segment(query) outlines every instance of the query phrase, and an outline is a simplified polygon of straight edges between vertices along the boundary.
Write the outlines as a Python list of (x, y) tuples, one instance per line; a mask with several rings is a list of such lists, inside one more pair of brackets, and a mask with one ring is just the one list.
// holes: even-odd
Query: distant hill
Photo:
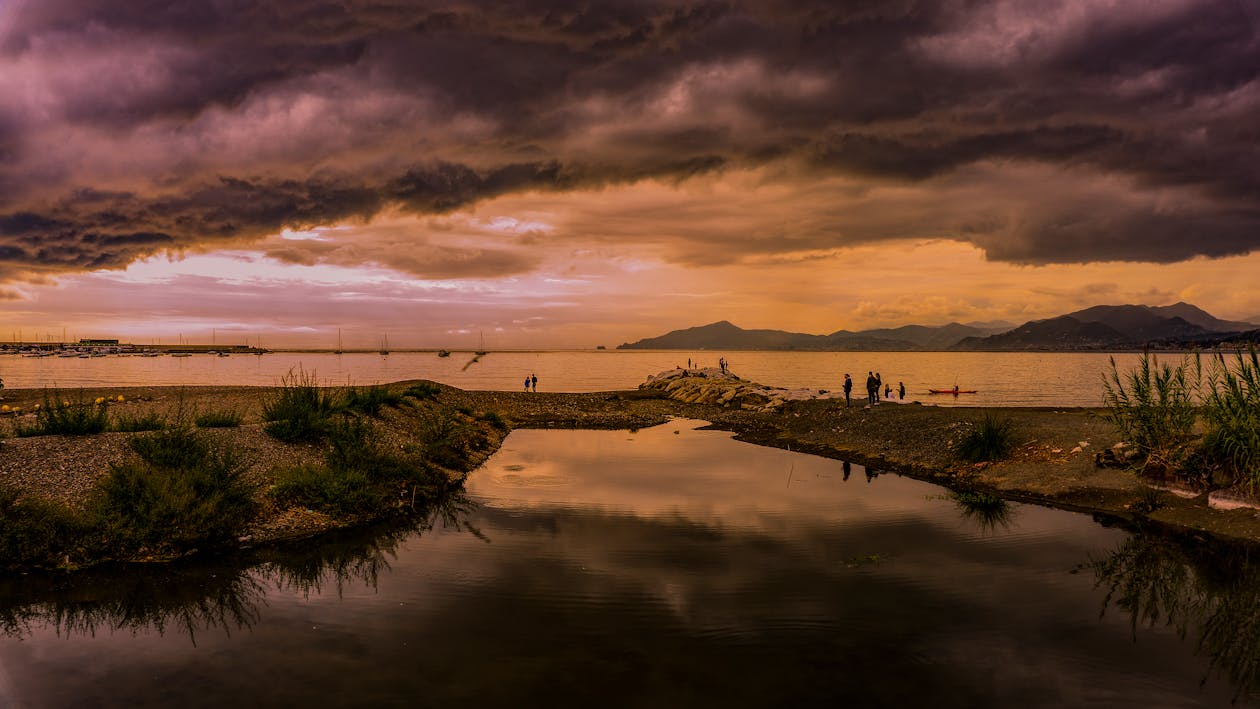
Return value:
[(745, 330), (727, 321), (720, 321), (712, 324), (673, 331), (660, 336), (622, 344), (617, 349), (642, 349), (689, 350), (712, 349), (743, 350), (854, 351), (891, 351), (946, 348), (963, 337), (987, 335), (992, 332), (955, 323), (939, 327), (912, 325), (899, 328), (862, 331), (855, 332), (843, 330), (826, 335), (816, 335), (775, 330)]
[(1180, 302), (1173, 305), (1156, 307), (1140, 305), (1096, 306), (1051, 319), (1029, 322), (1009, 332), (981, 338), (971, 337), (959, 341), (953, 348), (960, 350), (1078, 349), (1098, 349), (1142, 346), (1152, 343), (1192, 343), (1219, 340), (1219, 334), (1256, 329), (1254, 325), (1244, 322), (1222, 320), (1190, 304)]
[(1151, 311), (1167, 317), (1179, 317), (1210, 332), (1239, 332), (1252, 330), (1260, 328), (1260, 318), (1253, 318), (1247, 321), (1228, 321), (1217, 318), (1196, 306), (1183, 302), (1179, 302), (1169, 306), (1150, 307)]
[(1052, 319), (1028, 322), (1011, 331), (986, 337), (968, 337), (958, 342), (953, 348), (959, 350), (1002, 351), (1032, 349), (1093, 349), (1110, 346), (1119, 346), (1129, 341), (1127, 336), (1115, 328), (1100, 322), (1084, 322), (1067, 315)]
[(745, 330), (725, 320), (620, 345), (618, 349), (844, 351), (961, 350), (997, 351), (1012, 350), (1074, 350), (1140, 347), (1149, 343), (1164, 346), (1194, 346), (1198, 343), (1229, 342), (1226, 335), (1255, 330), (1260, 326), (1247, 322), (1222, 320), (1191, 304), (1181, 302), (1166, 306), (1126, 305), (1095, 306), (1050, 319), (1031, 321), (1014, 328), (1003, 322), (962, 324), (955, 322), (937, 327), (917, 325), (856, 331), (840, 330), (824, 336), (767, 329)]

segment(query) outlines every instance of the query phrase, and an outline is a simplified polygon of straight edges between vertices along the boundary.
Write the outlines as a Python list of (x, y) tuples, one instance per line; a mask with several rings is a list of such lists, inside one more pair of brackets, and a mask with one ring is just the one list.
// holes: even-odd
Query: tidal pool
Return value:
[(1179, 543), (1102, 525), (1086, 515), (997, 501), (835, 461), (736, 442), (725, 432), (696, 430), (704, 422), (678, 421), (642, 431), (514, 431), (497, 454), (469, 478), (466, 496), (449, 499), (423, 523), (384, 525), (302, 544), (165, 566), (96, 570), (69, 576), (0, 576), (0, 706), (9, 708), (181, 706), (811, 706), (846, 702), (856, 706), (1253, 706), (1260, 670), (1260, 575), (1247, 547)]

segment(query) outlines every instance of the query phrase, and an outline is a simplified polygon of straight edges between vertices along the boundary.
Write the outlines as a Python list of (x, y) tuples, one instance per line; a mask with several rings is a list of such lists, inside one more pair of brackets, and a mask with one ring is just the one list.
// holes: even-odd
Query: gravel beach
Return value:
[[(1159, 492), (1159, 508), (1148, 512), (1139, 503), (1150, 500), (1152, 485), (1128, 470), (1095, 466), (1095, 454), (1120, 442), (1097, 410), (1008, 408), (995, 411), (1013, 423), (1018, 445), (1010, 459), (994, 464), (964, 464), (953, 458), (952, 447), (957, 438), (989, 412), (985, 409), (890, 403), (871, 407), (826, 396), (793, 393), (733, 399), (722, 404), (683, 400), (650, 383), (634, 391), (586, 393), (538, 393), (460, 390), (441, 385), (438, 401), (445, 406), (497, 413), (513, 428), (566, 428), (631, 429), (661, 424), (673, 417), (702, 419), (749, 442), (829, 457), (955, 487), (984, 490), (1011, 499), (1100, 514), (1116, 520), (1163, 526), (1170, 531), (1260, 541), (1260, 516), (1252, 507), (1223, 511), (1209, 507), (1206, 493), (1185, 497)], [(74, 391), (69, 394), (89, 400), (107, 396), (111, 414), (135, 415), (152, 411), (170, 416), (230, 408), (244, 415), (242, 427), (210, 431), (222, 445), (233, 447), (247, 459), (249, 478), (265, 490), (276, 464), (318, 460), (319, 446), (277, 443), (262, 431), (261, 404), (271, 389), (258, 387), (143, 387)], [(127, 433), (106, 433), (89, 436), (42, 436), (5, 439), (0, 447), (0, 483), (26, 494), (80, 506), (97, 480), (130, 454)], [(253, 535), (256, 542), (310, 535), (338, 524), (310, 510), (266, 510)], [(42, 390), (5, 390), (3, 404), (21, 411), (0, 419), (0, 430), (11, 436), (15, 426), (34, 421), (30, 412), (45, 396)], [(389, 445), (404, 445), (415, 432), (405, 407), (387, 411), (381, 429)], [(413, 382), (400, 382), (390, 386), (402, 389)]]

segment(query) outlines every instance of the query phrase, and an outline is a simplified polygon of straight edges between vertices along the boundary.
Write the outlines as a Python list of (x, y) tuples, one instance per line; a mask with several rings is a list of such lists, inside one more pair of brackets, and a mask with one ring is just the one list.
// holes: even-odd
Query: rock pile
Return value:
[(666, 394), (669, 398), (687, 403), (711, 404), (760, 412), (772, 412), (778, 410), (790, 401), (826, 398), (834, 397), (825, 390), (805, 389), (789, 389), (765, 386), (744, 380), (733, 373), (716, 368), (696, 369), (690, 370), (677, 368), (649, 376), (646, 382), (639, 386), (640, 390), (654, 391)]

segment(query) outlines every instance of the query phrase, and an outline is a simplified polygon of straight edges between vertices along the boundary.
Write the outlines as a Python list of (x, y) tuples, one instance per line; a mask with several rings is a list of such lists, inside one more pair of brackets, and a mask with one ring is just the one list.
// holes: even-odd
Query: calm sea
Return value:
[[(649, 375), (698, 359), (700, 366), (717, 366), (718, 356), (725, 356), (736, 374), (759, 383), (790, 388), (839, 389), (845, 372), (852, 374), (857, 391), (863, 391), (867, 371), (878, 371), (893, 388), (904, 381), (908, 399), (943, 405), (1068, 406), (1097, 406), (1101, 404), (1103, 374), (1109, 370), (1111, 354), (1099, 353), (779, 352), (583, 351), (491, 352), (474, 362), (472, 353), (458, 351), (443, 359), (432, 353), (406, 352), (390, 354), (274, 353), (265, 355), (168, 357), (31, 358), (14, 355), (0, 356), (0, 376), (8, 388), (174, 385), (275, 385), (288, 371), (302, 368), (326, 383), (360, 385), (424, 378), (466, 389), (511, 391), (523, 388), (524, 377), (532, 373), (539, 377), (539, 391), (578, 392), (633, 389)], [(956, 397), (928, 394), (929, 388), (951, 388), (955, 385), (978, 393)], [(1135, 363), (1140, 355), (1129, 353), (1113, 355), (1123, 370)]]

